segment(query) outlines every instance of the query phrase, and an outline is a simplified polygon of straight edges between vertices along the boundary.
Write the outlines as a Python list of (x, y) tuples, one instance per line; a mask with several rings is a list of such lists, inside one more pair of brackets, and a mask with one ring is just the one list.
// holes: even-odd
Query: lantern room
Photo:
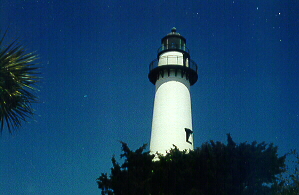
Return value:
[(162, 45), (158, 50), (158, 58), (163, 53), (169, 51), (179, 51), (183, 52), (189, 56), (189, 51), (187, 47), (186, 46), (186, 39), (178, 33), (177, 32), (175, 27), (173, 27), (171, 31), (171, 33), (167, 34), (161, 41)]
[(149, 70), (149, 74), (148, 76), (150, 81), (155, 85), (156, 81), (162, 78), (168, 77), (172, 74), (170, 73), (174, 71), (174, 75), (184, 77), (189, 81), (191, 85), (195, 84), (198, 78), (197, 69), (197, 65), (194, 61), (190, 59), (190, 55), (189, 50), (186, 46), (186, 39), (176, 31), (175, 26), (171, 31), (171, 32), (161, 39), (162, 46), (158, 49), (158, 53), (157, 58), (150, 63)]

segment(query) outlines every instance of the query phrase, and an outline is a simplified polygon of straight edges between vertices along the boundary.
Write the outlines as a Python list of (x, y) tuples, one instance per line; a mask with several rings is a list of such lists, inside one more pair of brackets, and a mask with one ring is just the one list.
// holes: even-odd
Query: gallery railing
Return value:
[(181, 66), (188, 68), (189, 68), (197, 73), (198, 69), (198, 67), (196, 63), (193, 60), (186, 58), (184, 60), (182, 56), (166, 56), (164, 57), (159, 58), (161, 59), (156, 59), (151, 62), (149, 66), (149, 71), (151, 71), (156, 68), (162, 66), (174, 65)]
[(183, 46), (179, 44), (169, 44), (161, 46), (158, 50), (158, 54), (159, 53), (165, 50), (179, 50), (184, 51), (188, 53), (189, 53), (189, 49), (185, 46)]

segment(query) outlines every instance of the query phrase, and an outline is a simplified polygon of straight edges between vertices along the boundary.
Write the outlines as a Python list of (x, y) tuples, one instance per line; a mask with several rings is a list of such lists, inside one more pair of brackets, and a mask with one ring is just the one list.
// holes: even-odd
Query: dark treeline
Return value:
[(278, 148), (272, 144), (260, 143), (254, 142), (250, 144), (246, 142), (238, 144), (234, 142), (229, 134), (227, 136), (227, 144), (211, 141), (206, 143), (192, 151), (179, 151), (175, 146), (165, 155), (154, 155), (144, 151), (147, 145), (144, 145), (135, 151), (130, 150), (126, 143), (122, 143), (122, 152), (121, 156), (124, 160), (122, 164), (118, 163), (114, 156), (112, 159), (112, 166), (110, 175), (103, 173), (97, 180), (98, 186), (102, 191), (102, 195), (187, 195), (276, 195), (299, 194), (296, 186), (299, 186), (296, 174), (292, 174), (284, 180), (281, 175), (286, 172), (286, 155), (279, 157), (277, 153)]

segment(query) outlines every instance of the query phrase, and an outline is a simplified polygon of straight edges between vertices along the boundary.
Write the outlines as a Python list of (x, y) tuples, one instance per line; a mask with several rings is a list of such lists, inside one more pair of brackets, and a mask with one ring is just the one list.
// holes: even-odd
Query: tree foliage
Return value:
[(299, 193), (299, 155), (296, 150), (290, 150), (292, 151), (287, 154), (290, 160), (289, 164), (290, 164), (286, 172), (286, 173), (280, 175), (279, 182), (278, 181), (275, 185), (276, 189), (276, 195), (298, 195)]
[(0, 121), (1, 125), (0, 130), (1, 133), (6, 123), (6, 126), (11, 134), (13, 128), (21, 126), (21, 122), (26, 120), (26, 118), (33, 115), (33, 110), (30, 103), (36, 102), (37, 98), (32, 92), (38, 90), (33, 86), (39, 81), (40, 77), (36, 76), (39, 72), (35, 71), (38, 69), (33, 62), (37, 59), (37, 55), (32, 52), (27, 54), (24, 47), (15, 41), (5, 47), (3, 43), (6, 32), (0, 40)]
[(246, 142), (238, 144), (234, 142), (229, 134), (227, 136), (228, 143), (224, 144), (220, 142), (211, 141), (206, 143), (192, 151), (181, 151), (175, 146), (165, 155), (152, 155), (148, 152), (144, 152), (146, 145), (144, 145), (135, 151), (131, 151), (126, 144), (122, 142), (122, 152), (121, 157), (124, 158), (124, 162), (121, 166), (113, 156), (112, 161), (113, 166), (110, 175), (103, 173), (97, 180), (98, 186), (102, 191), (102, 195), (141, 195), (183, 195), (194, 194), (199, 195), (203, 194), (216, 195), (249, 195), (274, 194), (274, 188), (281, 184), (277, 182), (277, 176), (285, 171), (285, 160), (286, 156), (278, 157), (277, 152), (277, 147), (272, 144), (260, 143), (254, 142), (250, 144)]

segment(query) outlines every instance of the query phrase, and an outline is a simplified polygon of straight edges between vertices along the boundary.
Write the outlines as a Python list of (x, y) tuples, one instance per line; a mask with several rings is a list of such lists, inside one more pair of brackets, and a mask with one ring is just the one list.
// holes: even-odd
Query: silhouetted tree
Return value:
[(3, 129), (5, 123), (7, 127), (9, 132), (11, 133), (13, 128), (21, 126), (21, 121), (26, 121), (26, 118), (33, 115), (33, 110), (30, 104), (37, 101), (37, 97), (30, 92), (37, 90), (32, 86), (39, 80), (38, 73), (36, 70), (38, 69), (33, 62), (37, 59), (37, 55), (33, 53), (26, 53), (25, 48), (21, 45), (14, 41), (10, 44), (5, 47), (3, 44), (6, 32), (0, 40), (0, 124), (1, 122), (0, 133)]
[(134, 152), (130, 150), (126, 143), (122, 142), (122, 149), (123, 153), (121, 154), (121, 158), (125, 158), (123, 164), (119, 165), (116, 161), (115, 157), (112, 158), (112, 162), (113, 166), (111, 170), (111, 174), (109, 178), (108, 178), (107, 174), (102, 174), (98, 179), (99, 188), (103, 189), (102, 190), (102, 194), (118, 194), (122, 195), (129, 194), (133, 195), (134, 194), (149, 194), (151, 186), (150, 187), (153, 171), (152, 173), (154, 164), (153, 161), (154, 155), (150, 155), (149, 152), (143, 152), (147, 146), (145, 144)]
[(113, 166), (109, 176), (103, 173), (97, 180), (99, 188), (102, 190), (102, 195), (112, 194), (119, 195), (141, 195), (183, 195), (193, 194), (226, 195), (251, 195), (274, 194), (274, 186), (278, 187), (277, 176), (285, 171), (285, 156), (278, 157), (277, 152), (277, 148), (271, 144), (260, 143), (254, 142), (250, 144), (246, 142), (240, 144), (236, 144), (228, 133), (227, 137), (228, 141), (227, 145), (220, 142), (211, 141), (206, 143), (192, 151), (181, 151), (175, 146), (165, 155), (157, 155), (158, 160), (153, 160), (155, 157), (148, 152), (144, 152), (146, 145), (144, 145), (136, 151), (131, 151), (125, 143), (122, 143), (122, 152), (121, 157), (125, 158), (124, 163), (120, 166), (114, 157), (112, 159)]
[(276, 189), (276, 194), (274, 195), (298, 195), (299, 193), (299, 154), (295, 151), (297, 150), (292, 150), (291, 152), (287, 154), (291, 160), (289, 160), (290, 162), (289, 161), (290, 166), (287, 171), (287, 175), (285, 174), (283, 175), (282, 173), (279, 179), (275, 185)]

